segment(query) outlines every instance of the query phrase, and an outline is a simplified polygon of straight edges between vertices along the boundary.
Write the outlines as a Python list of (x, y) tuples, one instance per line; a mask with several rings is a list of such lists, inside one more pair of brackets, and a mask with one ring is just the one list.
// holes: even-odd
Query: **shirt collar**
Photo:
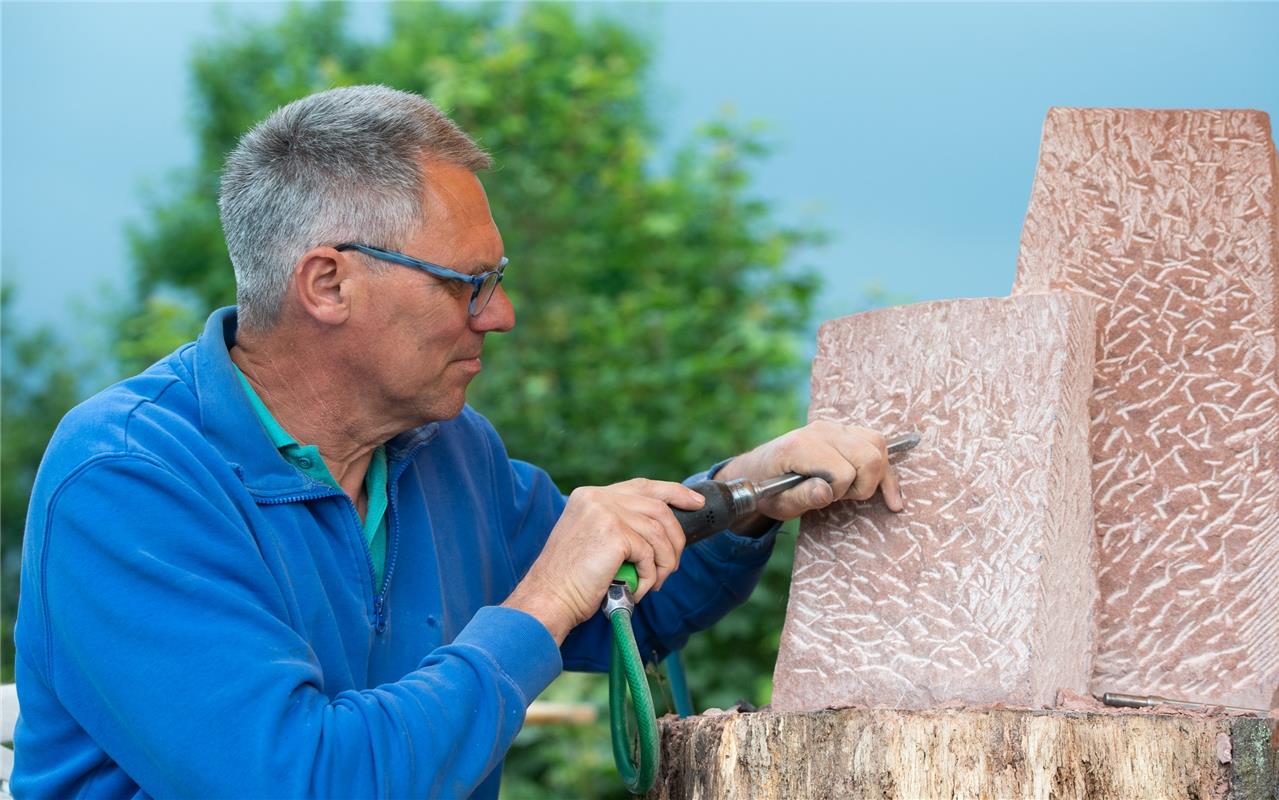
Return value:
[(279, 424), (238, 366), (232, 360), (232, 368), (254, 411), (272, 443), (279, 450), (287, 447), (300, 445), (295, 438), (291, 435)]
[[(228, 350), (234, 345), (237, 326), (236, 308), (226, 307), (216, 311), (209, 317), (203, 332), (197, 341), (193, 370), (202, 426), (210, 442), (237, 471), (248, 489), (256, 495), (268, 498), (315, 492), (322, 484), (303, 475), (281, 456), (273, 439), (264, 429), (248, 395), (242, 387)], [(397, 435), (386, 444), (388, 460), (395, 462), (433, 439), (438, 431), (440, 423), (431, 423)], [(292, 442), (291, 437), (281, 428), (280, 432)]]

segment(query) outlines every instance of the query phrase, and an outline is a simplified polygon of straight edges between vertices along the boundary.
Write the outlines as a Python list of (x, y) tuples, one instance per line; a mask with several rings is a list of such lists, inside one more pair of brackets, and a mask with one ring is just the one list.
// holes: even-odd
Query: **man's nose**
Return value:
[(503, 286), (499, 283), (488, 303), (481, 313), (470, 318), (470, 326), (477, 332), (485, 333), (490, 332), (503, 332), (510, 331), (515, 323), (515, 314), (513, 305)]

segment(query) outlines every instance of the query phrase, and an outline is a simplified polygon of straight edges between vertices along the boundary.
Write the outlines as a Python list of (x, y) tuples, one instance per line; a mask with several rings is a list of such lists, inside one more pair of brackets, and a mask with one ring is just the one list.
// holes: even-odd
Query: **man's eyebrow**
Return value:
[(495, 271), (505, 256), (502, 256), (497, 259), (492, 261), (488, 260), (477, 261), (473, 265), (459, 271), (469, 272), (471, 274), (476, 275), (488, 272)]

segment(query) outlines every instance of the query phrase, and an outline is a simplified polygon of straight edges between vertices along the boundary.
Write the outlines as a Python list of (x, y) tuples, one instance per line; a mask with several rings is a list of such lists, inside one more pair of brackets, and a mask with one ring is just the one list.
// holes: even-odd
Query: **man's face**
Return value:
[[(486, 333), (510, 331), (514, 323), (514, 309), (500, 284), (483, 312), (473, 318), (467, 311), (473, 287), (463, 282), (441, 279), (414, 268), (389, 264), (384, 274), (369, 276), (368, 307), (358, 310), (363, 321), (359, 326), (360, 349), (368, 356), (363, 372), (368, 376), (369, 400), (392, 420), (404, 422), (404, 430), (427, 422), (455, 417), (464, 408), (466, 388), (481, 369), (480, 357)], [(462, 167), (429, 161), (423, 163), (426, 187), (423, 196), (424, 225), (407, 242), (387, 243), (404, 254), (471, 275), (494, 269), (504, 254), (501, 236), (493, 220), (484, 190), (475, 175)]]

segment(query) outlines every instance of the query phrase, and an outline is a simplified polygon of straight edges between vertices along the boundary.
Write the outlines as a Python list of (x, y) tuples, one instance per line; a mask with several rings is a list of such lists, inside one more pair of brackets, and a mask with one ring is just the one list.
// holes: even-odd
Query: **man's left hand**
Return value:
[(896, 473), (888, 459), (885, 436), (870, 429), (819, 421), (783, 435), (731, 460), (714, 477), (718, 480), (741, 478), (759, 480), (792, 472), (814, 477), (779, 495), (760, 502), (759, 512), (775, 520), (785, 520), (799, 516), (808, 511), (823, 508), (838, 500), (868, 500), (881, 489), (886, 506), (895, 513), (903, 510), (904, 504)]

